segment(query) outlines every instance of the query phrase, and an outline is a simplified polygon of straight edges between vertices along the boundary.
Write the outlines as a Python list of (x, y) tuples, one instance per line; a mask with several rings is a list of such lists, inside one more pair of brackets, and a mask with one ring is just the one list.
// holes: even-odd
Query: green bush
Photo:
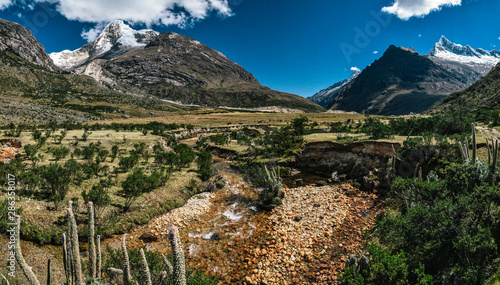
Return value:
[(60, 160), (64, 158), (70, 153), (70, 149), (66, 147), (62, 146), (62, 147), (55, 148), (52, 150), (52, 154), (53, 154), (56, 160)]
[(416, 262), (422, 262), (432, 275), (441, 275), (452, 279), (457, 276), (466, 284), (479, 284), (484, 281), (493, 261), (497, 256), (497, 245), (500, 241), (497, 233), (498, 223), (494, 215), (500, 206), (500, 189), (494, 186), (490, 186), (482, 181), (482, 168), (477, 165), (468, 165), (452, 164), (440, 172), (445, 179), (430, 182), (413, 179), (396, 179), (391, 190), (391, 194), (401, 205), (399, 214), (389, 214), (378, 221), (375, 233), (381, 242), (391, 245), (398, 250), (402, 250), (409, 255), (413, 267), (417, 266)]
[(39, 169), (41, 177), (44, 179), (46, 186), (46, 195), (54, 204), (57, 210), (59, 206), (65, 198), (69, 190), (70, 174), (68, 170), (56, 163), (52, 163), (47, 166), (41, 166)]
[(135, 200), (139, 197), (144, 193), (149, 191), (150, 184), (149, 179), (147, 175), (143, 173), (142, 169), (136, 168), (133, 173), (129, 174), (126, 178), (122, 183), (122, 192), (125, 196), (124, 211), (128, 211), (128, 210)]
[(198, 154), (197, 162), (199, 174), (202, 181), (205, 181), (209, 180), (212, 175), (213, 171), (212, 162), (212, 154), (206, 151), (203, 151)]
[(408, 262), (406, 255), (403, 251), (393, 254), (389, 250), (372, 243), (368, 245), (368, 259), (367, 268), (363, 268), (360, 264), (361, 260), (354, 265), (348, 264), (340, 277), (343, 285), (359, 285), (370, 284), (377, 285), (381, 284), (388, 285), (406, 285), (410, 284), (427, 285), (433, 284), (432, 276), (425, 274), (423, 264), (418, 264), (418, 267), (411, 268)]

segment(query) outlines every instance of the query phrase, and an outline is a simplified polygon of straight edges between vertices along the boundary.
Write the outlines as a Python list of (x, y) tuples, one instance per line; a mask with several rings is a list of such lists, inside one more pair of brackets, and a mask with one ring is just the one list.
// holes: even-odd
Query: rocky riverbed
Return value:
[[(127, 236), (129, 247), (137, 247), (146, 245), (149, 250), (170, 254), (169, 244), (166, 236), (170, 225), (178, 225), (189, 268), (220, 276), (220, 284), (336, 284), (337, 273), (341, 272), (347, 256), (360, 250), (363, 231), (371, 225), (378, 210), (377, 195), (363, 193), (348, 183), (322, 186), (307, 186), (291, 188), (285, 187), (286, 196), (283, 200), (283, 205), (269, 212), (258, 211), (255, 203), (259, 190), (247, 184), (236, 171), (229, 168), (229, 164), (219, 164), (220, 171), (226, 182), (226, 186), (215, 193), (205, 193), (192, 197), (188, 203), (182, 207), (153, 220), (147, 225), (137, 228)], [(115, 248), (119, 247), (119, 237), (104, 242)], [(143, 241), (145, 236), (153, 238), (147, 242)]]
[[(375, 194), (368, 194), (360, 191), (347, 182), (342, 184), (332, 184), (320, 187), (312, 185), (291, 188), (285, 187), (286, 196), (283, 200), (283, 205), (268, 212), (258, 210), (256, 206), (259, 190), (245, 182), (237, 171), (231, 168), (226, 160), (215, 164), (227, 183), (224, 188), (214, 193), (202, 193), (191, 198), (185, 205), (166, 214), (151, 220), (148, 224), (134, 228), (127, 236), (127, 243), (130, 249), (144, 246), (149, 250), (167, 254), (172, 254), (166, 234), (171, 225), (178, 225), (188, 268), (219, 275), (221, 284), (337, 284), (337, 274), (342, 271), (347, 256), (352, 253), (360, 253), (363, 231), (371, 226), (381, 204)], [(45, 281), (46, 258), (53, 258), (53, 279), (57, 283), (63, 279), (62, 265), (60, 261), (61, 249), (55, 246), (40, 246), (23, 241), (23, 252), (39, 277)], [(103, 250), (107, 245), (118, 249), (121, 235), (102, 241)], [(81, 254), (86, 255), (84, 247)], [(23, 275), (19, 269), (18, 274)]]

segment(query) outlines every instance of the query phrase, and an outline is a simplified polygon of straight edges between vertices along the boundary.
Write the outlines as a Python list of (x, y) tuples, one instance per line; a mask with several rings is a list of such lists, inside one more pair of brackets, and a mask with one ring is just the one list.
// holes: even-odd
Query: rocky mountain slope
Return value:
[(312, 96), (307, 98), (311, 101), (325, 108), (327, 108), (330, 103), (333, 100), (340, 90), (357, 77), (362, 71), (354, 67), (353, 72), (349, 78), (338, 82), (320, 91)]
[(7, 51), (16, 55), (33, 63), (43, 67), (49, 70), (54, 71), (58, 69), (47, 54), (43, 46), (36, 40), (31, 31), (21, 25), (0, 19), (0, 52)]
[(381, 58), (377, 60), (369, 66), (355, 79), (344, 87), (332, 101), (327, 108), (348, 111), (355, 111), (361, 113), (387, 115), (400, 115), (423, 112), (442, 100), (449, 94), (466, 88), (475, 82), (491, 68), (484, 64), (472, 64), (449, 60), (431, 55), (420, 55), (411, 48), (396, 47), (391, 45)]
[(500, 64), (497, 64), (490, 72), (468, 88), (462, 91), (456, 92), (444, 99), (442, 103), (435, 107), (430, 111), (440, 111), (454, 105), (461, 108), (473, 110), (475, 109), (482, 108), (494, 109), (500, 107)]
[(50, 54), (56, 64), (75, 73), (88, 75), (109, 88), (138, 94), (153, 95), (162, 99), (203, 106), (222, 106), (248, 108), (274, 106), (297, 109), (305, 111), (323, 111), (323, 108), (299, 96), (272, 90), (260, 84), (253, 75), (237, 64), (227, 58), (221, 53), (195, 40), (176, 33), (163, 33), (159, 35), (150, 30), (135, 31), (122, 21), (116, 21), (109, 24), (93, 42), (73, 52), (66, 51)]

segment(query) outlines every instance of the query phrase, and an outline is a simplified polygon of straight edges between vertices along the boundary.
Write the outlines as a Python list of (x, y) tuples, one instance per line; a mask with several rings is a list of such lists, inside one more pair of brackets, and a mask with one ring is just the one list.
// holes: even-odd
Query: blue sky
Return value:
[(500, 0), (353, 0), (349, 1), (323, 0), (298, 1), (292, 0), (121, 0), (16, 0), (0, 0), (0, 17), (23, 25), (31, 29), (48, 52), (79, 48), (88, 42), (82, 37), (85, 33), (91, 37), (107, 23), (115, 19), (123, 19), (133, 24), (135, 29), (149, 27), (160, 32), (175, 32), (194, 38), (219, 51), (251, 72), (261, 83), (274, 89), (307, 97), (324, 88), (349, 76), (353, 67), (364, 68), (382, 55), (389, 45), (412, 47), (421, 54), (427, 53), (443, 34), (453, 42), (487, 50), (500, 49), (500, 22), (497, 17), (500, 10)]

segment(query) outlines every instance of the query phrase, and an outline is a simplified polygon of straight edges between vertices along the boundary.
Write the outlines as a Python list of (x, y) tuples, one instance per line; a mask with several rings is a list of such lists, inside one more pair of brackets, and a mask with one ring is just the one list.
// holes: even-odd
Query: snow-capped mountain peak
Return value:
[(56, 65), (64, 69), (71, 69), (82, 65), (91, 60), (104, 57), (113, 50), (115, 56), (123, 53), (134, 47), (141, 47), (145, 46), (155, 38), (158, 34), (157, 32), (147, 29), (135, 30), (121, 20), (115, 20), (107, 25), (94, 41), (74, 51), (67, 50), (51, 53), (50, 56)]
[(459, 44), (456, 44), (447, 39), (445, 36), (441, 36), (440, 40), (436, 43), (428, 55), (451, 61), (463, 63), (468, 64), (479, 64), (493, 66), (500, 62), (500, 52), (495, 50), (491, 51), (487, 51), (480, 48), (474, 49), (468, 45), (467, 46), (463, 46)]

